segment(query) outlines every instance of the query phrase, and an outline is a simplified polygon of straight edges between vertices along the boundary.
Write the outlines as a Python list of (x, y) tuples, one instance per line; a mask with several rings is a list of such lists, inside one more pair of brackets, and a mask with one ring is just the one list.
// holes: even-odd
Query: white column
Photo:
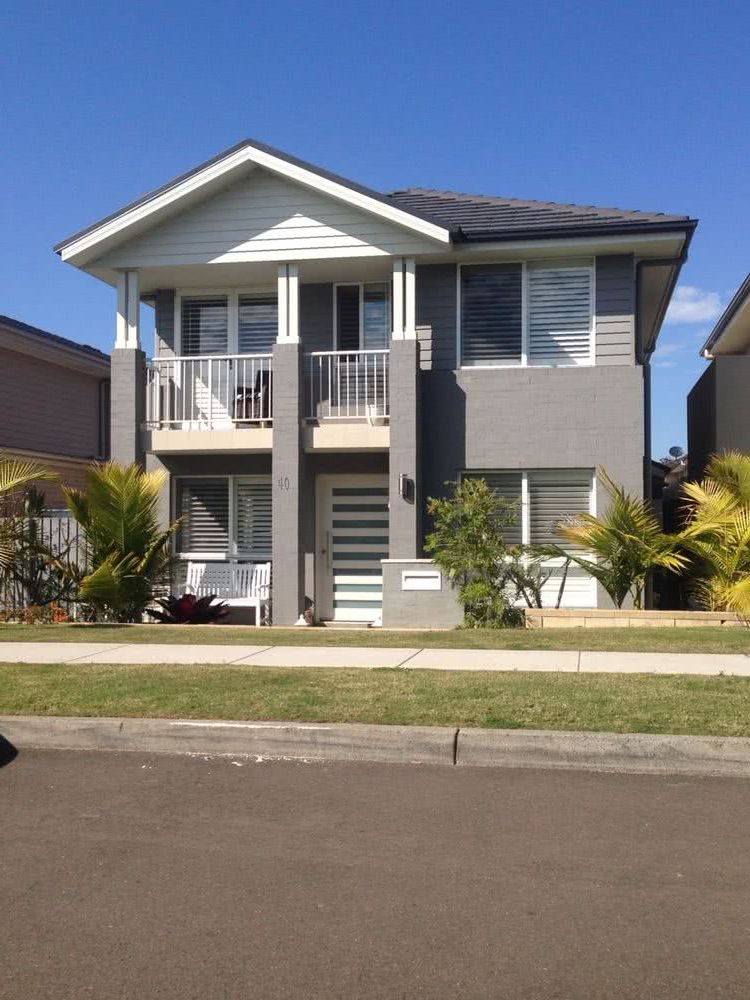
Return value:
[(405, 340), (416, 340), (416, 297), (415, 274), (415, 258), (405, 258), (403, 270), (404, 284), (404, 326), (403, 335)]
[(299, 343), (299, 265), (294, 263), (280, 265), (278, 271), (278, 325), (277, 342), (282, 343)]
[(117, 310), (115, 348), (123, 348), (140, 349), (140, 311), (139, 278), (137, 271), (123, 271), (118, 274), (117, 281)]
[(403, 279), (404, 267), (404, 259), (400, 257), (394, 257), (392, 264), (393, 274), (392, 283), (393, 321), (392, 340), (396, 341), (404, 339), (404, 283)]

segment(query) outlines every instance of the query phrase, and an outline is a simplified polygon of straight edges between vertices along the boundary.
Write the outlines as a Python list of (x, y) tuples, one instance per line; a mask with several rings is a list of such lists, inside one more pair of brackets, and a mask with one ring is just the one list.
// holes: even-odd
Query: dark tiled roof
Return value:
[(693, 228), (696, 223), (687, 216), (526, 200), (416, 188), (391, 192), (388, 197), (396, 206), (427, 218), (452, 230), (459, 230), (465, 240), (516, 238), (523, 236), (582, 234), (602, 232), (610, 233), (671, 228)]
[(79, 343), (30, 325), (16, 319), (0, 314), (0, 328), (5, 327), (9, 329), (39, 337), (48, 342), (69, 348), (83, 354), (109, 363), (110, 359), (107, 354), (91, 346)]

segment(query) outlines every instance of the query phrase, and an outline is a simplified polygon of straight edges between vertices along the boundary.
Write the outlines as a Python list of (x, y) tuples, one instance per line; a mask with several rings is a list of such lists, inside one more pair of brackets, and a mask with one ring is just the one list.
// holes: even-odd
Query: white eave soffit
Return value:
[(248, 144), (143, 202), (123, 211), (107, 221), (61, 245), (59, 251), (62, 260), (77, 264), (90, 260), (99, 255), (91, 251), (116, 237), (125, 238), (125, 230), (147, 221), (151, 224), (159, 214), (170, 211), (173, 215), (176, 203), (223, 179), (227, 180), (229, 174), (247, 165), (257, 166), (377, 216), (394, 224), (445, 245), (450, 245), (451, 237), (449, 230), (332, 179)]

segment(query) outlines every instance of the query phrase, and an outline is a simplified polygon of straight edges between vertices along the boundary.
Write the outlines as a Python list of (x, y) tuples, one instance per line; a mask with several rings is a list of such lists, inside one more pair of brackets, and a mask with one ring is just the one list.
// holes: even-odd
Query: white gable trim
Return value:
[(246, 164), (251, 163), (370, 213), (443, 244), (450, 244), (450, 234), (448, 230), (331, 179), (253, 146), (248, 145), (211, 164), (145, 202), (125, 210), (110, 220), (60, 246), (59, 250), (62, 260), (75, 263), (77, 257), (104, 241), (121, 233), (131, 226), (161, 212), (188, 195), (225, 176), (232, 171)]

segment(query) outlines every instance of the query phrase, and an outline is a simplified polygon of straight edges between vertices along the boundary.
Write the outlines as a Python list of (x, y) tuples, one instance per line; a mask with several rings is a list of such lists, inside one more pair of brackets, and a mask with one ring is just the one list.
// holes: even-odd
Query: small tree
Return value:
[(27, 605), (35, 607), (43, 607), (72, 597), (74, 583), (66, 569), (66, 562), (71, 547), (69, 543), (55, 551), (45, 542), (42, 523), (45, 513), (45, 495), (31, 486), (26, 492), (20, 513), (10, 520), (9, 527), (13, 537), (14, 558), (8, 570), (8, 576), (18, 587)]
[(169, 542), (179, 525), (178, 520), (163, 530), (159, 522), (158, 507), (166, 475), (161, 472), (145, 472), (137, 465), (124, 466), (113, 463), (89, 466), (86, 476), (86, 490), (64, 489), (68, 507), (85, 533), (93, 570), (79, 581), (79, 598), (100, 613), (119, 622), (139, 621), (157, 586), (166, 581), (170, 564)]
[(0, 456), (0, 522), (0, 574), (10, 571), (16, 554), (15, 533), (11, 515), (18, 512), (18, 506), (23, 500), (22, 491), (36, 481), (56, 479), (56, 475), (46, 470), (36, 463), (13, 458), (12, 456)]
[(648, 576), (656, 567), (678, 573), (687, 565), (688, 559), (679, 549), (680, 537), (665, 535), (648, 502), (625, 492), (622, 486), (615, 483), (603, 469), (597, 471), (597, 482), (603, 486), (610, 502), (601, 516), (581, 513), (562, 523), (559, 528), (561, 535), (580, 549), (593, 554), (596, 561), (569, 550), (558, 550), (563, 555), (582, 567), (600, 582), (617, 608), (621, 607), (628, 594), (632, 596), (634, 607), (640, 610)]
[(707, 467), (707, 475), (701, 483), (685, 483), (683, 490), (689, 522), (679, 537), (693, 556), (694, 579), (692, 583), (692, 592), (699, 605), (710, 610), (731, 610), (750, 618), (750, 456), (737, 452), (727, 452), (712, 458)]
[(516, 622), (518, 615), (506, 590), (503, 567), (512, 556), (512, 551), (504, 542), (502, 531), (516, 522), (517, 505), (496, 495), (484, 480), (466, 478), (453, 485), (453, 495), (447, 498), (430, 498), (427, 510), (434, 520), (433, 530), (426, 538), (425, 549), (458, 587), (460, 600), (464, 608), (465, 624), (470, 627), (495, 627)]

